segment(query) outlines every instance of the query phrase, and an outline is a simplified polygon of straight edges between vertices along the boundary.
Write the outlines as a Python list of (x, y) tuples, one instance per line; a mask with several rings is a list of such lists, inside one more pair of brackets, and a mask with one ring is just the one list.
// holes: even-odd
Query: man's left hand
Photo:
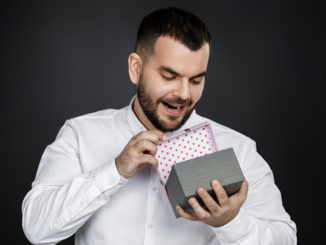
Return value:
[(204, 209), (198, 202), (195, 198), (190, 198), (189, 203), (192, 207), (194, 211), (193, 213), (185, 212), (179, 204), (176, 207), (177, 212), (183, 217), (187, 219), (196, 221), (200, 221), (212, 226), (217, 227), (222, 226), (231, 221), (238, 213), (242, 205), (246, 199), (248, 190), (248, 183), (245, 179), (239, 191), (231, 196), (228, 197), (222, 185), (216, 180), (212, 180), (212, 187), (217, 197), (218, 202), (215, 201), (204, 188), (200, 188), (196, 191), (205, 204), (208, 209)]

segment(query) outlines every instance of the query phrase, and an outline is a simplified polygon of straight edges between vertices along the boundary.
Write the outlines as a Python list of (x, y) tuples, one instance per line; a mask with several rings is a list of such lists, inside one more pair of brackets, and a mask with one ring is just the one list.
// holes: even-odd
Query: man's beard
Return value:
[[(162, 99), (160, 99), (156, 102), (155, 103), (147, 92), (146, 92), (144, 84), (143, 85), (142, 74), (140, 77), (139, 84), (137, 90), (137, 94), (140, 105), (143, 111), (154, 127), (160, 130), (165, 132), (168, 131), (173, 131), (179, 129), (188, 119), (192, 113), (195, 107), (194, 105), (183, 117), (181, 121), (173, 127), (166, 125), (166, 123), (158, 117), (157, 112), (156, 110), (158, 105), (162, 102)], [(172, 101), (164, 101), (170, 104), (183, 104), (183, 105), (188, 107), (193, 104), (191, 100), (184, 100), (180, 98), (177, 98)], [(170, 121), (174, 121), (178, 119), (178, 117), (169, 116)]]

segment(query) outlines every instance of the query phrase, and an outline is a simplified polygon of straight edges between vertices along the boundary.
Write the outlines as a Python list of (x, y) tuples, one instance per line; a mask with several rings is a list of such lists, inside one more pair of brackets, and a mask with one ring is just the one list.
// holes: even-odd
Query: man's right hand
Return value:
[(117, 169), (120, 175), (125, 178), (129, 178), (135, 174), (141, 167), (148, 163), (157, 168), (158, 162), (155, 157), (157, 150), (157, 146), (159, 142), (166, 139), (165, 135), (162, 131), (156, 130), (149, 130), (140, 133), (132, 138), (129, 142), (125, 147), (119, 156), (115, 159)]

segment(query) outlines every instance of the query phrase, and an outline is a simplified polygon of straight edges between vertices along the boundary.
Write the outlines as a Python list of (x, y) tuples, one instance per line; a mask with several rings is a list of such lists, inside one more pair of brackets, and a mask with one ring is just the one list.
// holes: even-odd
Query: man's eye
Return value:
[(168, 77), (164, 75), (161, 75), (165, 80), (170, 81), (174, 79), (176, 77)]
[(196, 85), (199, 85), (201, 82), (201, 80), (192, 80), (192, 83)]

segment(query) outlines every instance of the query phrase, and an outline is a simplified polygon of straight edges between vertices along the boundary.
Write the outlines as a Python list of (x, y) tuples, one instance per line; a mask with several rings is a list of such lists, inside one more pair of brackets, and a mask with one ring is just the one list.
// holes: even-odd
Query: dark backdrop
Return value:
[[(2, 209), (2, 221), (10, 244), (28, 244), (21, 229), (21, 204), (24, 196), (30, 188), (42, 153), (46, 146), (52, 142), (65, 120), (83, 114), (107, 108), (120, 108), (128, 104), (136, 89), (129, 81), (127, 70), (127, 56), (133, 49), (138, 25), (145, 14), (159, 7), (178, 6), (195, 13), (206, 22), (213, 36), (213, 44), (204, 94), (197, 111), (201, 114), (243, 133), (256, 141), (258, 150), (270, 165), (274, 173), (276, 183), (281, 190), (285, 207), (297, 225), (299, 244), (321, 244), (322, 224), (321, 219), (325, 206), (320, 197), (324, 193), (321, 165), (326, 163), (321, 155), (324, 150), (325, 122), (321, 118), (325, 111), (323, 83), (325, 79), (325, 40), (323, 11), (320, 5), (312, 2), (262, 1), (121, 1), (91, 1), (87, 3), (66, 1), (13, 1), (1, 5), (1, 148), (3, 152), (1, 160), (2, 169), (1, 186), (4, 199), (1, 203)], [(73, 238), (60, 244), (73, 244)]]

